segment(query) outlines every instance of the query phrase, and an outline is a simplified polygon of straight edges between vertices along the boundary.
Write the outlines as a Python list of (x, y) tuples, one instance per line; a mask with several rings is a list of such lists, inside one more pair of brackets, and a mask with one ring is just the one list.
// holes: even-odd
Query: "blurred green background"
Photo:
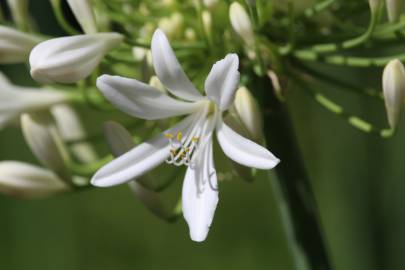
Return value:
[[(157, 219), (144, 208), (125, 185), (114, 188), (93, 190), (74, 194), (67, 194), (43, 200), (23, 201), (0, 196), (0, 269), (16, 270), (129, 269), (208, 269), (212, 270), (233, 269), (293, 269), (277, 209), (268, 180), (260, 179), (251, 184), (235, 179), (220, 184), (220, 203), (207, 241), (203, 243), (194, 243), (190, 240), (185, 222), (181, 220), (174, 224), (168, 224)], [(292, 88), (289, 94), (289, 104), (296, 132), (317, 198), (326, 239), (335, 268), (340, 270), (379, 269), (401, 270), (405, 268), (405, 168), (403, 158), (405, 142), (402, 138), (405, 126), (400, 127), (398, 134), (392, 140), (384, 140), (358, 132), (342, 120), (325, 111), (297, 89)], [(382, 103), (327, 87), (326, 92), (353, 112), (385, 125), (385, 113)], [(27, 161), (34, 161), (18, 129), (9, 128), (0, 133), (0, 160), (15, 160), (25, 156)], [(45, 14), (51, 14), (47, 0), (36, 1), (32, 11), (42, 31), (49, 34), (58, 32), (53, 18)], [(23, 66), (13, 66), (0, 69), (10, 75), (13, 81), (20, 84), (29, 83), (29, 79)], [(379, 85), (381, 75), (375, 70), (370, 70), (365, 73), (358, 74), (351, 71), (340, 76), (355, 81), (360, 76), (370, 77), (370, 84)], [(89, 127), (94, 131), (101, 127)]]

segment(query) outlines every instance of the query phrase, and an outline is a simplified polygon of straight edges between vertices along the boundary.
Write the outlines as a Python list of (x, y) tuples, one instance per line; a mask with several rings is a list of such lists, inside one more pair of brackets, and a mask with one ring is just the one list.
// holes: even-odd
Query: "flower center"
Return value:
[(166, 133), (165, 136), (170, 142), (170, 156), (166, 159), (166, 163), (171, 164), (178, 166), (184, 165), (189, 166), (192, 168), (194, 167), (194, 162), (192, 158), (193, 154), (198, 150), (199, 137), (194, 136), (189, 139), (183, 139), (183, 135), (180, 131), (175, 135), (171, 133)]

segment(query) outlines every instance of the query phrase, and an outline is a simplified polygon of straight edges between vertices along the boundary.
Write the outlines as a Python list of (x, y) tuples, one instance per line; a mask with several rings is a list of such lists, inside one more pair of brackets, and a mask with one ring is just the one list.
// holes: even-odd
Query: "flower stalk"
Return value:
[(264, 112), (264, 125), (265, 135), (268, 146), (282, 161), (276, 168), (277, 177), (271, 179), (271, 184), (280, 212), (289, 247), (295, 264), (295, 269), (311, 269), (316, 270), (327, 269), (331, 269), (331, 267), (319, 217), (316, 201), (305, 166), (302, 160), (286, 106), (278, 100), (271, 90), (271, 81), (267, 78), (263, 78), (258, 82), (263, 94), (263, 108), (270, 108)]

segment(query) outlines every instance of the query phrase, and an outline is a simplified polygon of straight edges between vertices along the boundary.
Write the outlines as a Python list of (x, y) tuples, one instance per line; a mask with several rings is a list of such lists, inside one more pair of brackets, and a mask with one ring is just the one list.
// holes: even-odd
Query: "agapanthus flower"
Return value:
[(165, 162), (178, 166), (185, 165), (187, 169), (183, 185), (182, 196), (183, 215), (190, 228), (190, 235), (193, 241), (202, 241), (206, 239), (218, 201), (218, 186), (213, 154), (213, 141), (214, 133), (224, 153), (232, 160), (243, 165), (254, 168), (267, 170), (276, 166), (280, 160), (265, 148), (240, 135), (224, 123), (222, 115), (233, 103), (236, 90), (239, 84), (239, 60), (237, 54), (229, 54), (223, 59), (214, 64), (205, 82), (206, 97), (202, 95), (191, 82), (181, 67), (165, 35), (161, 30), (156, 30), (153, 36), (151, 45), (153, 65), (157, 76), (170, 93), (179, 99), (174, 98), (151, 86), (136, 80), (117, 76), (103, 75), (97, 79), (97, 86), (108, 100), (121, 110), (135, 117), (149, 120), (153, 120), (183, 115), (189, 115), (176, 125), (112, 161), (100, 169), (92, 178), (92, 184), (101, 187), (106, 187), (120, 184), (133, 180)]

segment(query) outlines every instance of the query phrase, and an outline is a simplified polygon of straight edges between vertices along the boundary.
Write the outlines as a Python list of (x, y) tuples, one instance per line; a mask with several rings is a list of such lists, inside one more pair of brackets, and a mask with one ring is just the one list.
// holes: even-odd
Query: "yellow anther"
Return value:
[(182, 138), (182, 132), (179, 131), (177, 134), (177, 141), (179, 141), (180, 142)]
[(192, 142), (198, 142), (199, 141), (199, 137), (193, 137), (192, 140)]
[(165, 133), (165, 137), (169, 139), (171, 139), (175, 136), (171, 133)]

